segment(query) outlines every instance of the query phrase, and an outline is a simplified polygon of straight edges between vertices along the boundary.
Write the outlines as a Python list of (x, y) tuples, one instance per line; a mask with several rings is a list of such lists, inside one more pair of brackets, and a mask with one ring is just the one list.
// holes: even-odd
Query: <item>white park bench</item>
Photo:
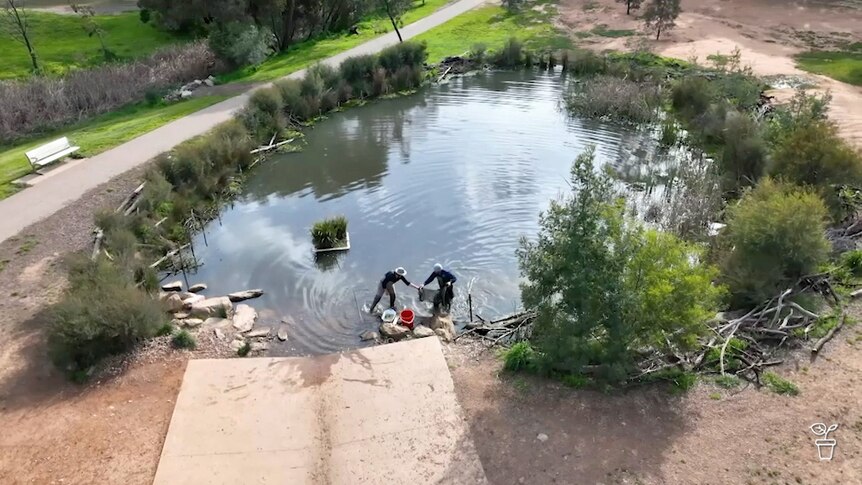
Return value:
[(26, 152), (26, 156), (32, 167), (35, 169), (42, 167), (78, 151), (81, 148), (77, 146), (72, 146), (67, 137), (63, 137)]

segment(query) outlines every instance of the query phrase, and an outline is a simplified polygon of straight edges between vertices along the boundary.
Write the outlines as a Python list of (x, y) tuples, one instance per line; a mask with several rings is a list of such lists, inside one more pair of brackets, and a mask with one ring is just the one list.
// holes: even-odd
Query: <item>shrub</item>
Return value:
[(502, 3), (504, 7), (508, 12), (513, 13), (517, 12), (521, 9), (525, 2), (525, 0), (503, 0)]
[(573, 73), (577, 75), (590, 75), (599, 74), (605, 72), (607, 68), (606, 60), (602, 57), (588, 50), (576, 50), (571, 55), (568, 62), (568, 69)]
[(390, 87), (388, 78), (386, 72), (382, 67), (378, 67), (373, 73), (372, 78), (372, 94), (375, 96), (379, 96), (387, 94), (390, 92)]
[(172, 335), (174, 330), (174, 326), (170, 323), (165, 323), (157, 330), (155, 336), (162, 337)]
[(504, 369), (508, 371), (518, 371), (531, 369), (534, 364), (535, 353), (529, 342), (524, 341), (515, 344), (503, 353), (504, 363)]
[(817, 195), (803, 189), (770, 180), (765, 178), (756, 188), (746, 193), (738, 203), (728, 209), (728, 225), (723, 234), (727, 249), (722, 262), (722, 278), (727, 284), (731, 292), (734, 304), (742, 306), (758, 304), (794, 284), (801, 276), (811, 273), (827, 259), (829, 245), (824, 235), (827, 212), (822, 201)]
[(493, 54), (492, 58), (492, 62), (496, 67), (510, 69), (522, 66), (524, 61), (523, 56), (523, 44), (515, 37), (508, 39), (501, 49)]
[(676, 124), (670, 120), (666, 120), (662, 123), (659, 141), (662, 147), (672, 147), (676, 145), (679, 139), (679, 131)]
[(739, 188), (755, 184), (764, 174), (767, 157), (767, 149), (758, 125), (750, 116), (734, 111), (726, 115), (723, 133), (724, 142), (720, 160), (720, 167), (725, 179), (725, 189), (734, 191)]
[(311, 229), (312, 240), (315, 248), (320, 249), (326, 249), (340, 246), (345, 242), (347, 234), (347, 220), (343, 215), (316, 222)]
[(657, 116), (661, 100), (660, 92), (657, 86), (632, 82), (627, 80), (608, 76), (597, 76), (581, 83), (566, 95), (565, 101), (567, 109), (582, 116), (593, 118), (607, 117), (616, 121), (623, 121), (635, 123), (647, 123), (653, 121)]
[(674, 83), (671, 90), (671, 104), (674, 110), (680, 114), (684, 119), (690, 120), (705, 113), (709, 107), (712, 100), (713, 86), (705, 79), (700, 77), (686, 76)]
[(795, 396), (799, 394), (799, 388), (793, 383), (772, 372), (765, 372), (763, 375), (763, 381), (766, 386), (775, 393), (780, 394)]
[(217, 24), (211, 31), (209, 35), (209, 46), (216, 55), (234, 67), (249, 65), (257, 65), (264, 61), (272, 52), (275, 39), (271, 31), (265, 27), (260, 27), (251, 23), (230, 22), (226, 24)]
[(246, 106), (240, 114), (240, 118), (248, 132), (257, 139), (269, 138), (274, 134), (283, 131), (287, 125), (283, 110), (283, 102), (279, 88), (269, 88), (259, 89), (252, 94)]
[(371, 81), (377, 66), (377, 62), (374, 56), (368, 55), (362, 55), (345, 59), (340, 66), (339, 69), (341, 76), (350, 86), (355, 97), (364, 98), (370, 96), (372, 93)]
[(196, 348), (196, 340), (187, 330), (182, 330), (173, 335), (171, 341), (172, 345), (176, 348), (187, 349), (192, 349)]
[(404, 66), (411, 67), (422, 67), (427, 59), (427, 50), (425, 42), (404, 42), (386, 48), (381, 51), (378, 56), (378, 63), (382, 67), (390, 74), (394, 73)]
[(52, 319), (48, 338), (49, 352), (54, 363), (61, 368), (70, 372), (86, 370), (107, 356), (127, 351), (143, 340), (152, 337), (165, 322), (165, 313), (160, 303), (134, 287), (128, 276), (116, 266), (105, 260), (90, 261), (82, 255), (69, 261), (69, 287), (60, 302), (51, 308)]
[(720, 387), (727, 389), (729, 389), (737, 387), (741, 384), (741, 380), (737, 377), (733, 375), (721, 375), (715, 378), (715, 383)]
[(858, 250), (853, 250), (855, 251), (850, 251), (842, 255), (842, 262), (843, 266), (849, 270), (854, 276), (862, 276), (862, 251)]
[(487, 46), (482, 43), (477, 43), (472, 46), (467, 56), (468, 60), (476, 64), (480, 64), (480, 65), (485, 63), (485, 55), (487, 50)]
[(595, 366), (597, 377), (612, 382), (624, 381), (641, 352), (672, 348), (689, 348), (706, 327), (702, 323), (713, 313), (722, 291), (711, 283), (717, 271), (699, 263), (699, 250), (671, 235), (644, 229), (633, 221), (624, 221), (624, 204), (618, 200), (609, 177), (595, 171), (591, 150), (578, 157), (572, 170), (573, 195), (561, 201), (554, 201), (540, 219), (540, 231), (536, 241), (522, 240), (518, 255), (522, 275), (526, 282), (520, 287), (525, 307), (538, 311), (531, 343), (539, 355), (538, 365), (546, 370), (564, 373), (583, 374), (587, 368)]
[(421, 67), (401, 66), (391, 77), (391, 87), (397, 92), (401, 92), (416, 88), (421, 84), (423, 72)]

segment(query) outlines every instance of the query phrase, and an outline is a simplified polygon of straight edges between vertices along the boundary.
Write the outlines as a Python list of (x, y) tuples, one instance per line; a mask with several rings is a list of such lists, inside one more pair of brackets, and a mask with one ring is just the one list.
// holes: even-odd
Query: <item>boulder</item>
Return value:
[(206, 299), (203, 295), (191, 294), (190, 292), (188, 297), (182, 298), (182, 301), (184, 305), (184, 308), (188, 309), (192, 307), (195, 303), (200, 302)]
[(264, 294), (262, 289), (251, 289), (238, 292), (228, 294), (228, 298), (233, 302), (237, 302), (255, 298), (259, 297)]
[(205, 79), (202, 83), (209, 87), (215, 86), (214, 85), (214, 81), (208, 78), (209, 79)]
[(411, 331), (406, 327), (389, 322), (384, 322), (380, 327), (380, 334), (385, 338), (390, 338), (397, 341), (402, 339), (408, 336)]
[(452, 342), (456, 333), (454, 324), (451, 318), (447, 316), (437, 315), (429, 321), (429, 325), (444, 342)]
[(178, 312), (175, 312), (174, 315), (173, 315), (175, 319), (182, 319), (189, 318), (190, 316), (190, 314), (186, 312), (182, 311)]
[(175, 292), (182, 291), (183, 283), (179, 280), (178, 280), (162, 285), (161, 289), (166, 292)]
[(287, 341), (288, 339), (287, 327), (282, 327), (278, 329), (277, 335), (278, 339), (282, 341)]
[(184, 309), (184, 303), (179, 294), (174, 293), (164, 300), (165, 305), (166, 305), (169, 312), (173, 313), (178, 312)]
[(192, 303), (189, 309), (189, 313), (193, 316), (201, 318), (208, 318), (214, 316), (219, 316), (223, 315), (229, 317), (233, 314), (233, 305), (227, 297), (219, 297), (217, 298), (210, 298)]
[(450, 329), (444, 328), (439, 328), (434, 330), (434, 333), (443, 341), (449, 343), (454, 341), (454, 333), (449, 330)]
[(360, 339), (363, 341), (378, 340), (380, 335), (376, 332), (372, 331), (369, 330), (364, 332), (360, 335)]
[(413, 328), (413, 335), (418, 338), (430, 337), (435, 335), (435, 331), (423, 325), (418, 325)]
[(262, 327), (248, 332), (245, 335), (246, 338), (251, 338), (266, 337), (270, 335), (271, 329), (268, 327)]
[(230, 344), (230, 348), (235, 351), (237, 351), (245, 345), (245, 341), (241, 339), (234, 339)]
[(204, 320), (197, 318), (189, 318), (182, 321), (184, 326), (191, 328), (195, 328), (203, 324)]
[(207, 285), (202, 283), (198, 283), (191, 286), (190, 286), (188, 291), (191, 293), (197, 293), (203, 291), (207, 289)]
[(263, 351), (268, 350), (268, 344), (265, 342), (252, 342), (251, 345), (251, 351)]
[(241, 304), (237, 306), (233, 319), (233, 327), (235, 328), (240, 332), (248, 332), (253, 328), (255, 320), (257, 319), (257, 312), (251, 307), (245, 304)]
[(183, 89), (185, 90), (183, 90), (180, 91), (180, 97), (181, 99), (185, 99), (189, 98), (193, 95), (192, 91)]

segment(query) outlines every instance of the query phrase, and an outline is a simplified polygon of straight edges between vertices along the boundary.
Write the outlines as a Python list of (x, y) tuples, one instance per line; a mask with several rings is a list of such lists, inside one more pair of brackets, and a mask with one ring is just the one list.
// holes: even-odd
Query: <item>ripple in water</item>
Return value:
[[(307, 131), (305, 151), (276, 157), (256, 169), (247, 180), (244, 195), (207, 228), (208, 247), (199, 235), (194, 244), (202, 266), (192, 279), (208, 283), (210, 296), (248, 288), (264, 288), (265, 297), (248, 302), (260, 312), (263, 324), (274, 324), (286, 315), (294, 322), (284, 354), (329, 353), (361, 345), (357, 335), (377, 326), (377, 318), (359, 312), (370, 304), (383, 273), (404, 265), (412, 282), (421, 284), (438, 261), (457, 275), (455, 317), (467, 315), (466, 291), (471, 279), (474, 311), (488, 318), (512, 312), (519, 304), (519, 275), (515, 253), (520, 236), (536, 234), (538, 216), (551, 199), (565, 193), (572, 160), (589, 144), (596, 144), (597, 159), (626, 183), (636, 184), (664, 176), (668, 170), (651, 133), (589, 120), (572, 119), (558, 109), (563, 80), (555, 76), (520, 73), (497, 73), (457, 80), (404, 98), (382, 101), (331, 116)], [(340, 213), (348, 218), (352, 250), (315, 261), (308, 231), (315, 220)], [(399, 284), (398, 304), (419, 308), (416, 291)]]

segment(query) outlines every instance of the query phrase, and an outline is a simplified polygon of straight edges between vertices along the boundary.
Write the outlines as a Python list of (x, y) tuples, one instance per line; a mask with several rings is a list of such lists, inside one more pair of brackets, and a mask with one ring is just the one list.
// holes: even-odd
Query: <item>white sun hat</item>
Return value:
[(405, 276), (407, 272), (403, 267), (399, 267), (395, 269), (395, 273), (401, 276)]
[(442, 265), (439, 263), (435, 263), (433, 267), (434, 271), (439, 271), (443, 269)]

